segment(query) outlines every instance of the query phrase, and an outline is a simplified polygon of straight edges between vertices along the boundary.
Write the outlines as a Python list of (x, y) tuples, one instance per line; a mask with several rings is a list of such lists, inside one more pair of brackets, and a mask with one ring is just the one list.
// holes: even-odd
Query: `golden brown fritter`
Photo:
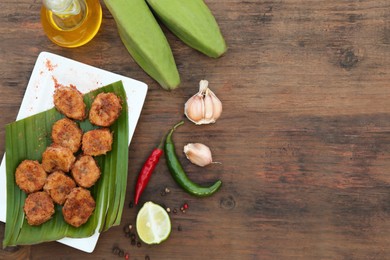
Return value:
[(99, 178), (101, 173), (99, 168), (95, 160), (92, 156), (86, 155), (84, 155), (77, 159), (77, 160), (72, 167), (71, 172), (72, 175), (76, 183), (80, 186), (86, 188), (88, 188), (94, 185)]
[(46, 149), (42, 155), (42, 165), (46, 172), (51, 172), (59, 170), (65, 172), (69, 172), (71, 167), (75, 161), (75, 157), (70, 149), (68, 148), (54, 144), (50, 146), (46, 148)]
[(102, 129), (97, 129), (89, 131), (85, 133), (84, 134), (82, 138), (82, 149), (84, 153), (84, 154), (94, 156), (103, 155), (110, 151), (111, 151), (112, 147), (113, 138), (112, 134), (108, 128), (104, 128)]
[(54, 208), (54, 204), (52, 200), (46, 192), (40, 191), (38, 192), (32, 193), (28, 195), (25, 201), (24, 207), (24, 211), (27, 219), (28, 224), (33, 225), (39, 225), (49, 220), (54, 213), (55, 212)]
[(60, 86), (55, 91), (54, 96), (54, 104), (56, 108), (59, 112), (72, 119), (81, 120), (85, 119), (86, 115), (86, 106), (83, 99), (83, 95), (74, 87)]
[(77, 123), (72, 120), (67, 118), (64, 118), (57, 121), (53, 124), (51, 135), (53, 142), (54, 143), (59, 145), (65, 147), (69, 148), (73, 153), (76, 153), (79, 149), (81, 145), (82, 134), (82, 130), (80, 128), (77, 124)]
[(18, 166), (15, 172), (15, 177), (16, 183), (19, 187), (19, 188), (27, 193), (30, 193), (41, 190), (47, 178), (47, 174), (42, 166), (38, 161), (28, 160), (23, 160)]
[(96, 205), (95, 201), (91, 195), (89, 190), (79, 187), (78, 188), (74, 188), (68, 196), (66, 200), (62, 209), (63, 216), (65, 221), (69, 224), (75, 227), (78, 227), (87, 222), (89, 218), (92, 214), (94, 210)]
[(60, 205), (64, 204), (67, 195), (70, 193), (72, 189), (76, 187), (76, 184), (74, 180), (61, 171), (56, 171), (49, 175), (43, 188), (50, 196), (54, 202)]
[(92, 103), (91, 108), (89, 112), (89, 119), (91, 123), (98, 126), (107, 127), (113, 124), (120, 114), (122, 107), (121, 103), (121, 99), (113, 93), (99, 93), (96, 97)]

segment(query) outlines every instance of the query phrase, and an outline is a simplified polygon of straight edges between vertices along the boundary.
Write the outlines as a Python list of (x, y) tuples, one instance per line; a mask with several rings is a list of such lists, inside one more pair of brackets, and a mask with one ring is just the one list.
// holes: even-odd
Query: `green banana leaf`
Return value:
[[(113, 133), (113, 142), (112, 151), (103, 156), (95, 157), (102, 173), (100, 179), (90, 190), (96, 202), (96, 207), (94, 212), (87, 223), (78, 228), (72, 227), (64, 221), (61, 210), (62, 206), (57, 205), (55, 214), (49, 221), (39, 226), (30, 226), (25, 219), (23, 207), (26, 195), (15, 183), (15, 170), (22, 160), (28, 159), (41, 161), (41, 156), (44, 151), (51, 143), (51, 128), (54, 122), (64, 117), (54, 108), (12, 123), (6, 126), (6, 164), (7, 186), (7, 207), (5, 233), (3, 246), (25, 245), (57, 240), (66, 237), (77, 238), (88, 237), (94, 234), (97, 229), (100, 233), (107, 230), (112, 226), (120, 225), (126, 189), (128, 168), (128, 111), (126, 93), (121, 80), (88, 93), (83, 96), (88, 109), (97, 94), (103, 92), (115, 92), (122, 100), (122, 112), (118, 119), (110, 128)], [(87, 119), (78, 123), (84, 132), (95, 128)]]

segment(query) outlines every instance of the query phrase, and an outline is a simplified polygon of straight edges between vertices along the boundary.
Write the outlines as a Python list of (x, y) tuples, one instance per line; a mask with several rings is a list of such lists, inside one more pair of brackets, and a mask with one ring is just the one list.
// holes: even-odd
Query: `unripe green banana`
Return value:
[(180, 82), (180, 78), (172, 52), (168, 42), (158, 23), (155, 19), (147, 4), (144, 0), (104, 0), (105, 4), (112, 15), (117, 25), (119, 34), (123, 43), (133, 58), (143, 70), (159, 83), (165, 90), (172, 90), (179, 86)]
[(225, 41), (221, 33), (218, 25), (210, 10), (204, 2), (203, 0), (147, 0), (147, 2), (153, 11), (164, 24), (170, 30), (187, 45), (211, 57), (216, 58), (221, 56), (227, 49)]

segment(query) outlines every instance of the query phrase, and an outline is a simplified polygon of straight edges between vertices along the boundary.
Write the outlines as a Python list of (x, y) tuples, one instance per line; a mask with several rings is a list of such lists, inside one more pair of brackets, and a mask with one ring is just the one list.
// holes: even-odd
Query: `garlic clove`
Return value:
[(222, 112), (222, 103), (210, 89), (207, 89), (206, 92), (204, 99), (205, 107), (204, 122), (209, 123), (215, 123), (216, 121), (220, 116)]
[(196, 124), (203, 119), (204, 115), (204, 109), (205, 111), (204, 105), (203, 98), (200, 94), (196, 94), (190, 98), (185, 104), (184, 113), (188, 119)]
[(220, 116), (222, 112), (222, 103), (212, 91), (208, 87), (208, 80), (201, 80), (199, 84), (199, 92), (190, 98), (185, 104), (184, 109), (184, 113), (188, 119), (198, 125), (205, 124), (215, 123)]
[(212, 98), (209, 93), (210, 92), (208, 88), (204, 97), (204, 104), (205, 108), (204, 119), (205, 122), (214, 123), (215, 121), (213, 117), (214, 111), (214, 104)]
[(213, 104), (213, 116), (215, 122), (221, 115), (222, 111), (222, 103), (216, 95), (210, 89), (210, 94)]
[(203, 167), (208, 165), (212, 163), (212, 156), (211, 151), (208, 146), (205, 145), (200, 143), (190, 143), (184, 146), (184, 152), (187, 158), (188, 159), (194, 164)]

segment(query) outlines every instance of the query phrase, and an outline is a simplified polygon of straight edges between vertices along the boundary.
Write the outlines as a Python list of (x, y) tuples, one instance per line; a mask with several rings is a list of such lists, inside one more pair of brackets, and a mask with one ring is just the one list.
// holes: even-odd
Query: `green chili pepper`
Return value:
[(165, 145), (165, 151), (166, 161), (169, 169), (173, 178), (179, 186), (183, 188), (187, 192), (195, 196), (202, 197), (206, 197), (211, 195), (215, 193), (219, 189), (222, 184), (221, 180), (216, 181), (214, 184), (208, 187), (203, 187), (191, 181), (187, 176), (177, 156), (174, 144), (172, 140), (172, 136), (175, 129), (185, 123), (181, 121), (172, 128), (168, 134), (166, 138)]

